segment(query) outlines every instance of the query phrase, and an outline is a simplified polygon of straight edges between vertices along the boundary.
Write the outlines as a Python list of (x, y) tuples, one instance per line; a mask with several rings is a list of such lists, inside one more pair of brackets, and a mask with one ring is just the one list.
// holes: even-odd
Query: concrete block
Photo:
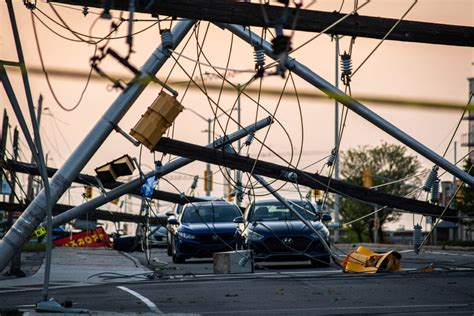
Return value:
[(245, 250), (239, 250), (237, 251), (232, 251), (226, 252), (214, 253), (213, 257), (214, 267), (214, 273), (219, 274), (247, 273), (254, 273), (254, 265), (253, 252)]

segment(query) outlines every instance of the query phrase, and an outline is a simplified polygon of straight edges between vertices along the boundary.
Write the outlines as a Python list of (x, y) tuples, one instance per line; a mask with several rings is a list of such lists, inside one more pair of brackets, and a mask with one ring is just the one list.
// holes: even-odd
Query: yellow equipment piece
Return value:
[(161, 137), (171, 125), (178, 115), (184, 108), (176, 99), (176, 98), (161, 91), (159, 95), (147, 111), (131, 131), (130, 134), (145, 146), (151, 150), (153, 150)]
[(401, 270), (400, 263), (401, 256), (398, 252), (392, 251), (384, 253), (376, 253), (369, 249), (362, 246), (359, 246), (358, 248), (347, 255), (342, 264), (343, 272), (367, 273), (388, 272), (398, 271)]

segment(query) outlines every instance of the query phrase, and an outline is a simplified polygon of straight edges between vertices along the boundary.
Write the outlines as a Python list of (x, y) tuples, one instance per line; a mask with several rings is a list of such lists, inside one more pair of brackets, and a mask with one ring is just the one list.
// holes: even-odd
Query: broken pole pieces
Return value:
[[(439, 217), (445, 208), (421, 201), (398, 196), (366, 188), (342, 181), (303, 171), (293, 168), (250, 158), (226, 152), (222, 150), (213, 149), (167, 138), (162, 138), (156, 148), (160, 152), (177, 155), (191, 159), (223, 166), (245, 172), (252, 172), (264, 176), (285, 181), (294, 182), (311, 188), (327, 190), (332, 193), (353, 198), (362, 201), (394, 208), (402, 211), (430, 216)], [(448, 208), (442, 218), (448, 221), (457, 222), (457, 211)], [(289, 180), (286, 175), (291, 172), (295, 173), (297, 176), (296, 180)]]

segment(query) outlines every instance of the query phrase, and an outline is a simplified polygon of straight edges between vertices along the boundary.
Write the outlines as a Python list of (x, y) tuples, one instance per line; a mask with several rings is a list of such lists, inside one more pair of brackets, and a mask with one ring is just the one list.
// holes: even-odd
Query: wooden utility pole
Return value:
[[(159, 1), (140, 1), (136, 3), (135, 12), (184, 18), (222, 23), (240, 24), (245, 26), (274, 27), (276, 22), (280, 21), (285, 11), (284, 7), (276, 5), (269, 5), (240, 1), (216, 0), (161, 0)], [(335, 23), (337, 24), (326, 33), (333, 35), (340, 35), (378, 39), (382, 39), (399, 20), (353, 14), (343, 19), (346, 14), (334, 12), (328, 12), (300, 9), (298, 13), (296, 8), (289, 8), (288, 17), (283, 25), (284, 29), (294, 29), (298, 31), (315, 32), (321, 32)], [(473, 47), (474, 43), (474, 28), (467, 26), (450, 25), (412, 21), (401, 21), (391, 33), (387, 36), (386, 40)], [(93, 0), (51, 0), (54, 2), (85, 7), (91, 7), (102, 8), (104, 2)], [(110, 1), (110, 9), (124, 11), (129, 11), (129, 1)]]
[[(327, 190), (332, 193), (339, 194), (355, 198), (361, 201), (382, 205), (409, 212), (429, 216), (438, 216), (443, 212), (444, 208), (436, 205), (421, 201), (402, 197), (362, 187), (349, 183), (340, 180), (332, 179), (317, 174), (313, 174), (296, 169), (280, 165), (225, 152), (224, 150), (212, 149), (192, 144), (163, 137), (158, 144), (156, 149), (161, 152), (189, 158), (200, 161), (207, 162), (233, 169), (237, 169), (246, 172), (252, 172), (264, 176), (289, 182), (296, 182), (285, 177), (285, 173), (294, 172), (297, 176), (297, 183), (314, 189)], [(448, 209), (444, 214), (443, 219), (450, 221), (457, 222), (457, 212), (452, 209)]]

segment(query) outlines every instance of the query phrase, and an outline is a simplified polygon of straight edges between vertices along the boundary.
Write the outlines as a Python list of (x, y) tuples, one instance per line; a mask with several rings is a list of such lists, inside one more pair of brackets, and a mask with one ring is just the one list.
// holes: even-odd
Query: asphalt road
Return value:
[[(241, 279), (205, 280), (194, 279), (173, 281), (167, 280), (153, 280), (130, 284), (96, 286), (64, 289), (51, 291), (51, 296), (62, 300), (67, 299), (75, 302), (74, 307), (86, 308), (95, 311), (108, 311), (134, 313), (156, 312), (161, 313), (222, 314), (230, 315), (241, 314), (260, 315), (264, 314), (279, 315), (352, 314), (441, 314), (445, 315), (456, 314), (472, 315), (474, 311), (474, 291), (472, 287), (474, 276), (473, 272), (438, 272), (440, 273), (374, 275), (366, 276), (344, 275), (322, 275), (311, 277), (268, 277)], [(3, 309), (31, 308), (38, 300), (38, 296), (30, 292), (21, 292), (14, 295), (0, 295), (0, 301)]]
[[(419, 256), (409, 252), (402, 253), (402, 266), (405, 271), (398, 273), (367, 275), (344, 274), (336, 265), (327, 268), (315, 269), (308, 262), (279, 264), (275, 263), (266, 263), (253, 274), (239, 275), (213, 275), (212, 260), (194, 259), (184, 264), (176, 265), (172, 264), (163, 249), (154, 249), (153, 254), (155, 270), (154, 278), (131, 282), (126, 279), (116, 279), (117, 283), (80, 287), (72, 287), (50, 291), (50, 296), (62, 300), (71, 300), (75, 307), (86, 308), (99, 315), (104, 312), (131, 313), (173, 313), (233, 315), (309, 315), (332, 314), (369, 314), (474, 315), (474, 272), (471, 268), (474, 264), (474, 253), (438, 251), (423, 252)], [(0, 309), (31, 309), (41, 297), (41, 291), (30, 291), (0, 294)], [(418, 269), (431, 264), (436, 268), (435, 272), (423, 273)], [(137, 257), (143, 259), (143, 254), (133, 253)]]

